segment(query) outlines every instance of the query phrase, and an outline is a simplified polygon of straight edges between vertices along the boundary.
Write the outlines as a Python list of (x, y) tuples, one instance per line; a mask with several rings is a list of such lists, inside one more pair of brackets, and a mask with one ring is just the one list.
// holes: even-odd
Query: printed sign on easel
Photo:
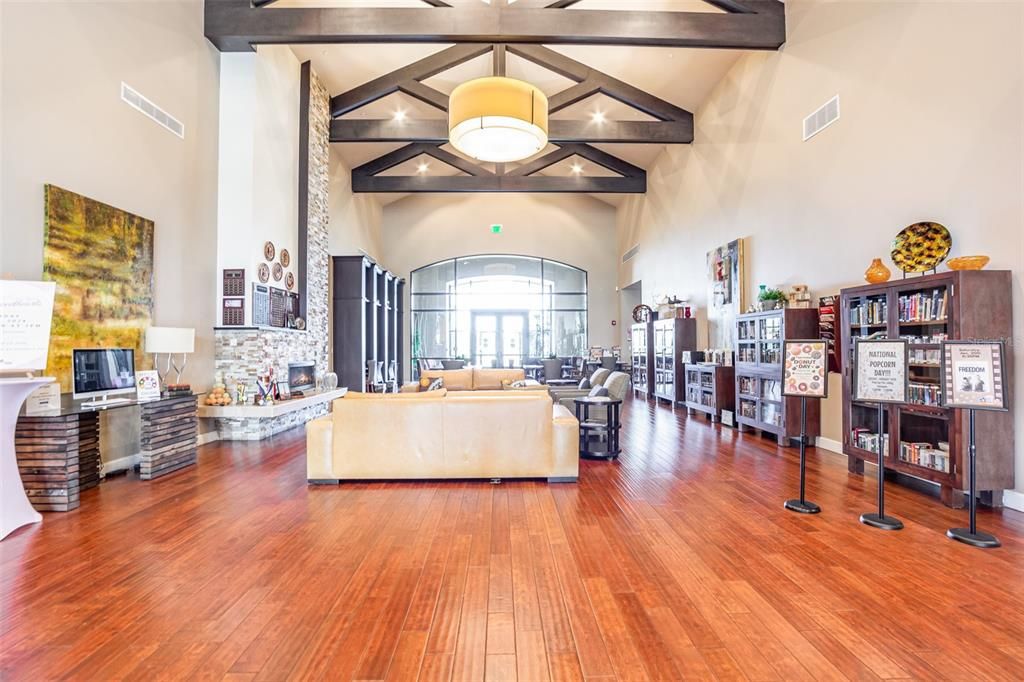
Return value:
[(0, 280), (0, 371), (5, 372), (42, 370), (46, 367), (56, 283), (52, 282)]
[(786, 340), (784, 347), (784, 359), (783, 396), (826, 399), (828, 390), (827, 374), (828, 368), (828, 342), (823, 340)]
[(1004, 385), (1003, 342), (972, 342), (950, 341), (942, 345), (943, 403), (948, 408), (1004, 411), (1008, 409)]
[(853, 400), (880, 403), (906, 403), (908, 395), (908, 344), (906, 340), (864, 340), (858, 339), (855, 344), (853, 387)]

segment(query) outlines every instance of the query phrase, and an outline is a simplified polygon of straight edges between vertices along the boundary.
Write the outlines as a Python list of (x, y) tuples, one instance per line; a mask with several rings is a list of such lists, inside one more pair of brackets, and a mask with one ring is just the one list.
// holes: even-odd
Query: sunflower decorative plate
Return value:
[(934, 222), (918, 222), (905, 228), (894, 238), (891, 249), (891, 258), (895, 265), (904, 272), (924, 272), (935, 268), (948, 256), (952, 243), (951, 235), (945, 226)]

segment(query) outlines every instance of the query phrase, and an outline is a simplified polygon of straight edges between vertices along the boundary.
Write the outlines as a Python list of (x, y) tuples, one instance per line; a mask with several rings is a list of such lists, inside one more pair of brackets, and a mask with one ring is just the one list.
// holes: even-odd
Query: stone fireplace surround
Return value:
[[(308, 188), (306, 246), (306, 330), (298, 330), (255, 327), (215, 328), (215, 372), (223, 372), (225, 384), (233, 392), (236, 381), (244, 381), (253, 394), (257, 376), (272, 366), (278, 381), (287, 381), (289, 362), (313, 361), (315, 377), (322, 377), (328, 370), (329, 306), (328, 275), (328, 204), (330, 96), (314, 72), (309, 71), (309, 107)], [(327, 413), (330, 405), (323, 403), (269, 418), (215, 418), (216, 430), (221, 440), (259, 440)]]

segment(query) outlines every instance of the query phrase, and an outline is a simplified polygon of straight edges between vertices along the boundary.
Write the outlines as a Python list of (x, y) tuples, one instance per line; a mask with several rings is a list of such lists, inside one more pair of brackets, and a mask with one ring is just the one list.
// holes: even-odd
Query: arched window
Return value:
[(441, 261), (411, 272), (412, 353), (413, 367), (418, 367), (420, 360), (463, 359), (477, 366), (514, 367), (549, 356), (566, 357), (582, 355), (587, 347), (587, 272), (575, 267), (547, 259), (510, 255), (477, 255)]

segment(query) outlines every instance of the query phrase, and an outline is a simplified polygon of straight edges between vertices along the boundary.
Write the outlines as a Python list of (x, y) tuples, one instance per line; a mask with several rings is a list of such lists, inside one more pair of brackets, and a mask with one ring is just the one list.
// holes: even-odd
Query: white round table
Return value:
[(31, 505), (25, 492), (18, 468), (15, 450), (15, 430), (21, 408), (26, 398), (39, 387), (54, 381), (52, 377), (40, 378), (0, 378), (0, 540), (24, 525), (40, 522), (43, 518)]

